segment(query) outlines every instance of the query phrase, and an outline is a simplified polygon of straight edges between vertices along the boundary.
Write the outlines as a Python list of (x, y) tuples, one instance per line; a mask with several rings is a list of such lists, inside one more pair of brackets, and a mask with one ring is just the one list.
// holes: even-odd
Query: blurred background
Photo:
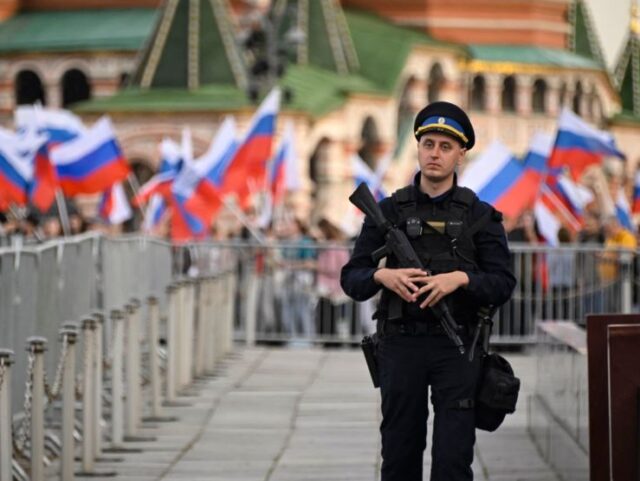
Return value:
[[(640, 84), (638, 30), (635, 1), (573, 0), (495, 0), (479, 2), (466, 0), (415, 0), (402, 2), (365, 0), (217, 0), (205, 1), (169, 0), (1, 0), (0, 5), (0, 126), (18, 128), (14, 119), (15, 107), (37, 103), (47, 108), (70, 109), (89, 126), (105, 113), (111, 117), (116, 137), (139, 186), (160, 170), (162, 139), (180, 140), (183, 129), (189, 127), (194, 159), (205, 153), (225, 116), (234, 115), (240, 132), (247, 130), (259, 102), (275, 84), (283, 88), (275, 138), (280, 139), (288, 121), (293, 124), (299, 180), (296, 189), (288, 190), (284, 201), (295, 216), (314, 222), (348, 210), (347, 198), (354, 185), (354, 154), (377, 174), (388, 192), (409, 182), (415, 170), (414, 140), (411, 133), (414, 114), (431, 100), (453, 101), (469, 111), (479, 140), (468, 158), (472, 159), (498, 139), (517, 157), (526, 153), (537, 130), (555, 135), (559, 113), (564, 106), (591, 124), (611, 132), (627, 162), (613, 162), (599, 181), (601, 192), (614, 175), (631, 201), (635, 170), (640, 151)], [(75, 198), (79, 211), (89, 218), (96, 214), (96, 196)], [(137, 210), (124, 230), (138, 230), (144, 220)], [(596, 211), (612, 211), (613, 203), (600, 199)], [(125, 185), (129, 199), (137, 189)]]

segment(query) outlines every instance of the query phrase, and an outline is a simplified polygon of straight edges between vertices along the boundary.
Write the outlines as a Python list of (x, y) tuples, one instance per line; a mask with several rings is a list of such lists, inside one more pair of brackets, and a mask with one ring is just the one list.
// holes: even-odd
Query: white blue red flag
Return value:
[(632, 218), (631, 208), (628, 201), (623, 189), (620, 188), (615, 199), (615, 210), (616, 216), (623, 227), (633, 232), (635, 230)]
[(624, 154), (617, 148), (614, 138), (611, 134), (597, 129), (587, 123), (574, 113), (565, 108), (561, 112), (558, 123), (558, 131), (552, 152), (549, 159), (549, 168), (558, 169), (568, 168), (572, 178), (578, 180), (586, 168), (592, 165), (601, 163), (603, 158), (609, 156), (624, 158)]
[(180, 145), (170, 139), (163, 139), (160, 145), (160, 153), (161, 161), (158, 173), (146, 182), (139, 190), (133, 201), (133, 205), (142, 205), (148, 203), (153, 195), (158, 194), (164, 198), (166, 202), (171, 194), (171, 186), (174, 180), (181, 170), (184, 163), (182, 149)]
[(640, 213), (640, 170), (638, 170), (635, 176), (633, 188), (632, 211), (635, 214)]
[(239, 204), (244, 207), (248, 206), (252, 192), (252, 186), (264, 186), (268, 161), (272, 158), (272, 145), (275, 132), (277, 117), (280, 107), (281, 91), (276, 86), (263, 101), (253, 118), (246, 134), (228, 167), (224, 178), (223, 193), (235, 193)]
[(365, 183), (376, 199), (378, 201), (379, 201), (386, 197), (384, 190), (381, 184), (382, 180), (357, 153), (352, 155), (351, 160), (352, 175), (354, 183), (354, 188), (363, 183)]
[(286, 125), (278, 151), (268, 166), (268, 175), (267, 177), (269, 189), (273, 205), (278, 205), (282, 203), (286, 192), (292, 192), (302, 190), (302, 182), (298, 165), (298, 157), (296, 149), (294, 128), (293, 124), (290, 120)]
[(103, 193), (99, 205), (99, 215), (108, 223), (112, 225), (120, 224), (130, 219), (133, 214), (123, 187), (121, 183), (119, 182), (113, 185)]
[(28, 200), (28, 190), (33, 174), (33, 163), (28, 159), (24, 158), (20, 151), (18, 138), (12, 133), (0, 128), (0, 206), (5, 210), (10, 204), (25, 205)]
[(153, 194), (148, 203), (145, 212), (145, 217), (143, 221), (143, 231), (148, 234), (153, 233), (163, 218), (167, 210), (167, 204), (161, 194)]
[(115, 136), (112, 125), (108, 117), (103, 117), (95, 123), (93, 127), (73, 140), (64, 143), (54, 148), (50, 152), (51, 160), (55, 168), (62, 191), (67, 195), (87, 194), (103, 192), (115, 183), (126, 179), (129, 174), (130, 170)]

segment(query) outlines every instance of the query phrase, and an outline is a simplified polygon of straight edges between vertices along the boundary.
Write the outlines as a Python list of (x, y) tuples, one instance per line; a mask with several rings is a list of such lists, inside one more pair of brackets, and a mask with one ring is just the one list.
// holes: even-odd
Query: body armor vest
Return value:
[[(478, 270), (475, 247), (472, 239), (473, 235), (491, 219), (492, 210), (480, 219), (470, 219), (471, 208), (478, 199), (474, 192), (467, 188), (456, 186), (451, 194), (441, 202), (434, 202), (418, 205), (414, 186), (407, 186), (395, 192), (392, 197), (398, 216), (396, 226), (404, 231), (420, 259), (424, 268), (433, 274), (439, 274), (458, 270), (471, 271)], [(472, 301), (463, 289), (458, 289), (445, 298), (453, 317), (461, 324), (475, 319), (478, 305)], [(436, 321), (429, 311), (418, 307), (424, 297), (413, 303), (403, 303), (403, 319), (417, 321)], [(380, 318), (384, 318), (392, 297), (398, 297), (395, 293), (384, 289), (379, 306)], [(391, 255), (387, 260), (387, 267), (393, 268), (398, 267), (397, 260)]]

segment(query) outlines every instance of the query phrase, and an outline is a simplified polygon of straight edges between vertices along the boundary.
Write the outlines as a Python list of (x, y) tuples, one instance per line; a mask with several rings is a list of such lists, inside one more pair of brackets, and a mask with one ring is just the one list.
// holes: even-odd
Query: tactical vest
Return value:
[[(418, 204), (415, 187), (410, 185), (395, 192), (392, 196), (394, 207), (398, 214), (396, 226), (405, 232), (425, 268), (433, 274), (437, 274), (461, 270), (474, 272), (478, 270), (476, 251), (472, 236), (494, 217), (495, 210), (491, 209), (479, 219), (471, 219), (471, 209), (478, 199), (475, 193), (468, 188), (456, 186), (451, 194), (441, 202)], [(452, 314), (459, 323), (472, 322), (475, 318), (478, 306), (476, 302), (472, 301), (463, 289), (459, 289), (445, 298)], [(418, 306), (423, 298), (416, 303), (403, 303), (403, 320), (435, 320), (429, 311), (422, 309)], [(380, 301), (378, 318), (385, 319), (392, 296), (400, 298), (394, 292), (384, 289)], [(391, 268), (398, 267), (397, 259), (391, 255), (387, 260), (386, 266)]]

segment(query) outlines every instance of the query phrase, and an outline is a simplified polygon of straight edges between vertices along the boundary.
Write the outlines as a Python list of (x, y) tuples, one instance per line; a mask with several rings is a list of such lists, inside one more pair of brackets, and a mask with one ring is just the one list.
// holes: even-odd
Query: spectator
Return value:
[(618, 311), (620, 307), (619, 302), (623, 268), (631, 268), (632, 252), (636, 249), (637, 245), (635, 236), (629, 230), (624, 229), (615, 215), (608, 216), (604, 222), (605, 244), (605, 252), (600, 255), (599, 270), (600, 279), (602, 283), (603, 287), (607, 289), (606, 296), (606, 309), (613, 312)]
[(346, 247), (335, 246), (345, 240), (345, 235), (338, 226), (326, 218), (322, 218), (318, 225), (322, 233), (323, 239), (332, 245), (325, 248), (320, 246), (317, 262), (317, 287), (320, 298), (318, 303), (319, 319), (319, 333), (324, 334), (336, 334), (343, 339), (347, 338), (351, 329), (347, 316), (348, 298), (340, 286), (340, 277), (341, 269), (349, 261), (349, 253)]
[[(547, 317), (556, 320), (565, 319), (569, 318), (569, 307), (571, 303), (576, 272), (575, 265), (575, 254), (573, 250), (558, 249), (547, 254), (547, 261), (549, 281), (549, 285), (551, 292), (548, 305), (551, 304), (547, 310)], [(567, 228), (561, 227), (558, 232), (558, 240), (561, 248), (566, 246), (572, 242), (571, 235)]]

